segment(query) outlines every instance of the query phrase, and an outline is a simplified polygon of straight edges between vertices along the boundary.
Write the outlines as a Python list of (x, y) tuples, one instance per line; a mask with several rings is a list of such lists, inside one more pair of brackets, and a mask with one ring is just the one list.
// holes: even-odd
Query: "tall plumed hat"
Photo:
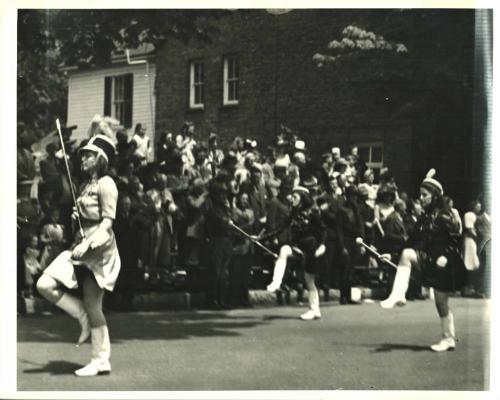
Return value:
[(421, 187), (424, 187), (434, 192), (441, 194), (439, 195), (443, 195), (443, 189), (441, 183), (435, 179), (434, 178), (436, 171), (434, 168), (431, 168), (426, 175), (426, 177), (422, 182)]
[(106, 116), (102, 117), (101, 115), (97, 114), (92, 118), (88, 131), (88, 135), (91, 139), (93, 136), (100, 135), (108, 136), (109, 138), (113, 138), (116, 132), (120, 127), (119, 121), (112, 117)]
[(94, 136), (89, 140), (85, 146), (79, 149), (80, 152), (86, 150), (95, 152), (102, 157), (109, 163), (113, 162), (116, 150), (115, 146), (112, 140), (106, 135), (99, 134)]

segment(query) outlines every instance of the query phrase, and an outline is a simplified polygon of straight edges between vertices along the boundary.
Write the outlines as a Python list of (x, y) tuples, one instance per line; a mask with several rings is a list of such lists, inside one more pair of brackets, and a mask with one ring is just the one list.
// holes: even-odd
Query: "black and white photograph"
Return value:
[(2, 246), (9, 257), (1, 272), (3, 344), (9, 351), (1, 364), (2, 398), (106, 398), (119, 391), (124, 398), (334, 398), (344, 393), (400, 398), (413, 394), (448, 398), (492, 398), (494, 356), (492, 253), (493, 163), (493, 9), (472, 4), (460, 9), (438, 6), (356, 8), (348, 4), (265, 4), (142, 4), (84, 5), (72, 9), (50, 1), (12, 8), (3, 18), (14, 32), (4, 39), (13, 58), (3, 67), (2, 82), (10, 81), (13, 90), (4, 95), (9, 140), (2, 150), (2, 203), (11, 208), (1, 215)]

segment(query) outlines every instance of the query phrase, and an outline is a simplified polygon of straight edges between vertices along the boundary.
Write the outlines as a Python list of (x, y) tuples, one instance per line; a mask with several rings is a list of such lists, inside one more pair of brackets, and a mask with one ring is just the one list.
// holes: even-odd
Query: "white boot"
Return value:
[(110, 355), (110, 342), (108, 329), (106, 325), (105, 325), (91, 329), (92, 353), (91, 362), (81, 369), (75, 371), (75, 375), (82, 377), (87, 377), (111, 373), (111, 366), (109, 361)]
[(281, 287), (282, 280), (286, 270), (287, 262), (287, 257), (283, 257), (280, 255), (281, 256), (277, 259), (274, 267), (273, 278), (272, 282), (267, 286), (267, 291), (271, 292), (275, 292), (277, 290)]
[(320, 319), (321, 315), (319, 307), (319, 294), (317, 290), (313, 291), (314, 290), (310, 290), (308, 295), (309, 305), (310, 309), (299, 317), (303, 320), (309, 320)]
[(456, 346), (455, 339), (455, 331), (453, 315), (450, 310), (447, 316), (441, 318), (442, 338), (439, 342), (431, 346), (430, 346), (432, 350), (437, 352), (450, 351), (454, 350)]
[(63, 310), (71, 316), (79, 321), (81, 328), (81, 333), (76, 346), (78, 346), (86, 341), (90, 335), (90, 325), (87, 313), (85, 309), (81, 300), (77, 298), (66, 293), (62, 294), (62, 297), (54, 304)]
[(393, 308), (395, 304), (401, 306), (406, 304), (405, 294), (407, 290), (410, 277), (411, 270), (411, 266), (399, 265), (397, 269), (391, 294), (388, 298), (380, 303), (382, 308)]

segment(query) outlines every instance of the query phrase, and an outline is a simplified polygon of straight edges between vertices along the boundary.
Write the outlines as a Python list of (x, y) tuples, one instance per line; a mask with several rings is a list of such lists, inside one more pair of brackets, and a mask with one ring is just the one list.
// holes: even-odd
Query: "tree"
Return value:
[(179, 39), (186, 42), (192, 39), (207, 41), (217, 32), (217, 28), (206, 17), (219, 17), (230, 11), (220, 10), (133, 10), (19, 10), (18, 27), (18, 93), (17, 114), (19, 129), (34, 139), (42, 136), (53, 130), (55, 117), (66, 120), (66, 105), (67, 79), (60, 66), (76, 66), (80, 68), (105, 65), (109, 63), (114, 52), (122, 52), (126, 49), (134, 49), (144, 44), (151, 44), (156, 47), (169, 39)]
[(18, 61), (17, 84), (17, 110), (18, 130), (29, 137), (28, 141), (32, 141), (55, 129), (54, 121), (58, 116), (64, 121), (66, 113), (66, 93), (67, 83), (64, 74), (58, 67), (61, 62), (61, 58), (56, 49), (54, 41), (48, 29), (48, 14), (41, 10), (19, 10), (18, 25), (17, 53)]
[(59, 44), (59, 49), (65, 64), (81, 66), (104, 65), (108, 63), (113, 52), (136, 48), (144, 44), (152, 44), (155, 48), (169, 39), (179, 39), (186, 42), (192, 39), (204, 41), (209, 41), (211, 36), (217, 32), (217, 28), (211, 23), (207, 17), (213, 17), (217, 18), (229, 12), (224, 10), (149, 9), (145, 10), (124, 9), (120, 10), (62, 10), (55, 12), (52, 19), (51, 30), (55, 39)]

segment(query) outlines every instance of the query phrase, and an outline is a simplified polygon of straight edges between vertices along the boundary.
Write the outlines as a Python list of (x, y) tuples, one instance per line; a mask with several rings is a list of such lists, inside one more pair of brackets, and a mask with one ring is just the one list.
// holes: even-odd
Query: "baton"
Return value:
[(68, 177), (70, 187), (73, 200), (77, 213), (77, 220), (79, 227), (79, 231), (82, 237), (85, 238), (84, 232), (81, 223), (79, 209), (77, 203), (73, 185), (70, 171), (66, 153), (60, 125), (59, 119), (56, 119), (56, 123), (57, 129), (59, 136), (62, 151)]
[(231, 221), (229, 222), (230, 226), (231, 226), (237, 230), (242, 234), (253, 242), (260, 247), (265, 251), (271, 255), (276, 258), (278, 258), (278, 255), (265, 246), (257, 240), (240, 228)]
[(360, 246), (364, 247), (366, 250), (378, 259), (383, 262), (392, 267), (397, 269), (398, 268), (396, 264), (395, 264), (391, 261), (383, 257), (382, 256), (381, 254), (374, 250), (374, 249), (363, 242), (362, 238), (358, 237), (355, 242)]

